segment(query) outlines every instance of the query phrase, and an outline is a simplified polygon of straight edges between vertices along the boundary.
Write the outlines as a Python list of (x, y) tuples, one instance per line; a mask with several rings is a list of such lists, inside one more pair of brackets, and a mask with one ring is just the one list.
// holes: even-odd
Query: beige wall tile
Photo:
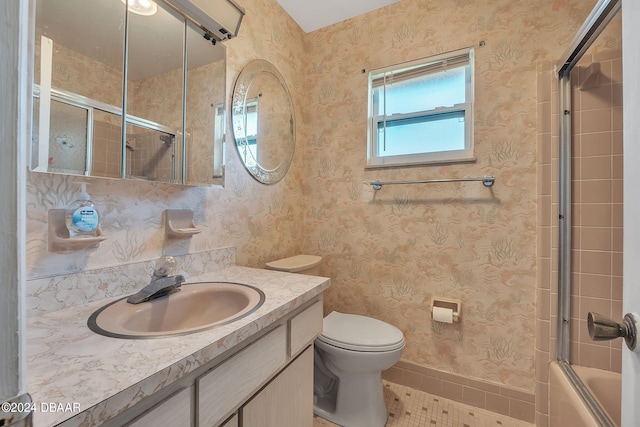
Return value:
[(537, 79), (537, 102), (551, 102), (552, 88), (551, 90), (552, 80), (555, 84), (555, 79), (549, 71), (538, 72)]
[(549, 427), (549, 417), (547, 414), (543, 414), (539, 412), (536, 412), (535, 417), (535, 423), (536, 427)]
[(551, 102), (539, 102), (538, 105), (538, 133), (550, 133), (552, 127), (551, 106)]
[[(588, 312), (595, 312), (605, 316), (610, 317), (611, 313), (610, 299), (604, 299), (588, 297), (581, 297), (580, 299), (581, 301), (580, 310), (578, 314), (578, 318), (580, 319), (580, 326), (585, 333), (586, 331), (586, 324), (587, 316)], [(599, 345), (603, 342), (597, 343), (593, 342), (594, 345)], [(586, 333), (584, 336), (586, 337)]]
[(385, 380), (399, 384), (404, 384), (403, 377), (403, 370), (399, 368), (394, 366), (382, 372), (382, 378)]
[(538, 319), (536, 322), (536, 349), (542, 351), (549, 352), (549, 331), (550, 325), (548, 321)]
[(608, 109), (611, 104), (612, 89), (611, 85), (605, 84), (597, 87), (586, 89), (581, 91), (580, 104), (581, 111), (597, 109)]
[(611, 226), (616, 227), (623, 227), (623, 204), (621, 203), (613, 203), (611, 206)]
[(487, 392), (496, 393), (500, 393), (500, 387), (496, 384), (480, 381), (469, 379), (467, 379), (467, 383), (468, 387)]
[(509, 416), (530, 422), (534, 422), (535, 416), (535, 406), (533, 403), (520, 401), (515, 399), (510, 399)]
[(618, 301), (622, 300), (623, 292), (623, 284), (622, 277), (614, 277), (616, 276), (612, 277), (612, 299), (614, 300), (618, 300)]
[(619, 130), (617, 131), (613, 131), (612, 134), (612, 154), (623, 154), (623, 132)]
[(595, 298), (607, 299), (611, 298), (611, 276), (605, 275), (580, 274), (580, 292), (581, 296)]
[[(621, 115), (621, 108), (620, 108), (623, 104), (623, 87), (622, 83), (613, 83), (612, 86), (612, 105), (614, 106), (613, 110)], [(622, 127), (614, 127), (613, 130), (622, 130)]]
[(612, 132), (599, 132), (597, 133), (585, 133), (580, 135), (581, 149), (580, 155), (584, 157), (610, 155), (612, 151)]
[(580, 344), (580, 359), (579, 364), (584, 366), (607, 370), (611, 370), (610, 357), (610, 351), (608, 347), (589, 344), (587, 343)]
[(620, 188), (622, 188), (623, 168), (623, 155), (615, 155), (617, 156), (612, 156), (611, 160), (612, 166), (611, 165), (612, 171), (612, 178), (615, 178), (612, 182), (612, 186), (615, 185), (619, 185)]
[(580, 127), (575, 127), (583, 133), (602, 132), (611, 131), (612, 129), (611, 114), (609, 109), (600, 108), (602, 109), (595, 109), (580, 112), (580, 121), (581, 119)]
[(474, 406), (481, 408), (486, 408), (486, 392), (478, 389), (465, 386), (463, 386), (462, 393), (462, 402), (469, 405)]
[(622, 371), (622, 350), (619, 348), (612, 348), (611, 351), (610, 355), (611, 361), (611, 371), (621, 373)]
[[(550, 289), (551, 273), (551, 262), (550, 258), (540, 258), (537, 262), (537, 276), (539, 280), (538, 288), (545, 289)], [(542, 318), (541, 316), (541, 312), (539, 309), (539, 304), (536, 305), (538, 318)]]
[(621, 58), (617, 58), (612, 60), (612, 70), (611, 77), (613, 82), (619, 83), (623, 81), (622, 68), (622, 60)]
[(610, 251), (612, 247), (612, 237), (611, 228), (603, 227), (582, 227), (580, 230), (580, 247), (584, 250), (606, 251)]
[(486, 393), (486, 401), (487, 409), (493, 412), (505, 415), (509, 415), (509, 399), (508, 397), (492, 393)]
[(611, 205), (606, 204), (586, 203), (580, 207), (580, 221), (582, 226), (601, 227), (609, 227), (612, 223), (612, 210)]
[[(611, 182), (607, 179), (600, 180), (595, 180), (583, 181), (581, 184), (581, 194), (580, 203), (611, 203)], [(595, 163), (610, 164), (610, 159), (607, 161), (599, 161)], [(610, 166), (601, 174), (610, 174)], [(589, 161), (593, 159), (601, 159), (596, 157), (593, 157), (584, 159), (585, 161)], [(590, 172), (595, 175), (599, 172)], [(583, 204), (583, 209), (585, 209)]]
[(580, 160), (580, 166), (581, 170), (580, 175), (580, 179), (585, 180), (607, 180), (611, 178), (611, 156), (597, 156), (595, 157), (582, 157)]
[(457, 401), (461, 402), (462, 400), (463, 385), (443, 380), (441, 384), (441, 393), (440, 395), (446, 398)]

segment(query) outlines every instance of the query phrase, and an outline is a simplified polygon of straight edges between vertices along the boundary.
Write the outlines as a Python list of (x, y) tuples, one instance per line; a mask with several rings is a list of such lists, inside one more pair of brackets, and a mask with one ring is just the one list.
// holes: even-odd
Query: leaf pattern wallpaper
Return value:
[[(33, 279), (156, 259), (159, 255), (196, 253), (216, 248), (236, 247), (237, 264), (262, 268), (265, 262), (299, 253), (323, 255), (321, 273), (333, 280), (325, 296), (325, 309), (368, 315), (392, 323), (402, 330), (407, 341), (403, 361), (533, 392), (535, 379), (536, 229), (537, 144), (536, 63), (557, 60), (596, 1), (570, 0), (515, 1), (511, 0), (406, 0), (306, 35), (274, 0), (239, 0), (247, 12), (238, 38), (227, 41), (227, 112), (234, 80), (244, 65), (252, 59), (264, 59), (274, 64), (285, 78), (295, 106), (297, 139), (293, 163), (284, 180), (270, 187), (255, 182), (246, 172), (227, 138), (224, 187), (185, 187), (146, 182), (86, 178), (93, 201), (101, 211), (103, 232), (108, 238), (97, 249), (67, 253), (52, 253), (47, 250), (47, 209), (67, 207), (78, 195), (71, 176), (29, 173), (27, 216), (27, 276)], [(475, 47), (474, 162), (406, 168), (365, 169), (367, 128), (367, 71), (470, 46)], [(162, 214), (168, 208), (191, 209), (201, 233), (186, 241), (165, 241)], [(377, 193), (364, 181), (401, 180), (478, 176), (493, 174), (497, 182), (491, 190), (476, 182), (385, 187)], [(432, 295), (462, 299), (462, 321), (452, 325), (431, 322), (430, 305)]]

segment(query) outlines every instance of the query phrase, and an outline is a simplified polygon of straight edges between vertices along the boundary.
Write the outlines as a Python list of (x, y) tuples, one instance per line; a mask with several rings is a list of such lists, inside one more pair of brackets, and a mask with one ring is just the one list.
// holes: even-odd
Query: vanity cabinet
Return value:
[(313, 423), (313, 346), (308, 346), (304, 352), (299, 356), (283, 371), (245, 405), (241, 408), (242, 418), (242, 427), (311, 427)]
[(172, 396), (164, 400), (130, 424), (127, 427), (139, 427), (158, 426), (162, 425), (167, 426), (191, 426), (192, 386), (177, 392)]
[[(123, 414), (121, 419), (112, 419), (104, 425), (115, 426), (142, 427), (160, 425), (168, 427), (312, 427), (313, 421), (313, 341), (322, 331), (322, 298), (281, 320), (276, 327), (240, 350), (233, 352), (221, 361), (214, 361), (191, 375), (180, 379), (173, 386), (175, 391), (164, 390), (151, 396), (147, 400), (133, 407), (129, 415)], [(170, 397), (162, 398), (161, 393)]]
[(286, 364), (286, 326), (283, 324), (263, 337), (197, 380), (198, 396), (198, 425), (205, 426), (218, 425), (237, 405), (245, 400), (281, 368)]
[(316, 302), (308, 308), (290, 319), (288, 323), (289, 329), (289, 345), (288, 352), (289, 356), (293, 356), (314, 340), (323, 330), (323, 302), (321, 300)]

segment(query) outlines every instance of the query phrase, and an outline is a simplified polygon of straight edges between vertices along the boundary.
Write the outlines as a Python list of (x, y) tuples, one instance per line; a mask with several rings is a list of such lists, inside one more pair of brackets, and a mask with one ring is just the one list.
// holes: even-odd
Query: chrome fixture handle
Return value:
[(160, 278), (167, 277), (173, 274), (176, 268), (177, 264), (176, 259), (172, 256), (164, 256), (156, 261), (156, 266), (153, 272), (153, 278)]
[(164, 256), (157, 260), (152, 276), (151, 282), (138, 292), (128, 297), (126, 301), (132, 304), (137, 304), (171, 294), (180, 290), (181, 286), (185, 279), (184, 275), (173, 275), (176, 268), (177, 263), (174, 257), (170, 256)]
[(153, 280), (141, 290), (135, 294), (132, 295), (127, 298), (127, 302), (134, 304), (138, 304), (144, 302), (174, 293), (180, 290), (182, 284), (185, 280), (184, 275), (176, 275), (167, 277), (157, 278)]
[(627, 313), (624, 317), (622, 325), (608, 318), (597, 313), (589, 312), (587, 318), (588, 329), (590, 337), (593, 341), (611, 340), (620, 337), (624, 338), (628, 348), (633, 351), (636, 349), (637, 334), (636, 321), (634, 317), (631, 313)]

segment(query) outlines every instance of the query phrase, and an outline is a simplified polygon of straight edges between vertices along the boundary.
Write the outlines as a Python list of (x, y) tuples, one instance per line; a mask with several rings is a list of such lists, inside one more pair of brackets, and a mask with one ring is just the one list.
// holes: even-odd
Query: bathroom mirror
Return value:
[(224, 45), (206, 40), (201, 31), (164, 3), (149, 1), (150, 11), (127, 9), (126, 0), (36, 0), (33, 140), (30, 163), (33, 171), (117, 178), (125, 178), (195, 185), (223, 185), (226, 51)]
[(237, 152), (248, 172), (258, 181), (265, 184), (273, 184), (279, 181), (285, 176), (293, 157), (295, 145), (295, 123), (293, 106), (289, 91), (281, 74), (272, 64), (264, 60), (253, 60), (242, 69), (235, 83), (233, 95), (232, 114), (233, 135)]

